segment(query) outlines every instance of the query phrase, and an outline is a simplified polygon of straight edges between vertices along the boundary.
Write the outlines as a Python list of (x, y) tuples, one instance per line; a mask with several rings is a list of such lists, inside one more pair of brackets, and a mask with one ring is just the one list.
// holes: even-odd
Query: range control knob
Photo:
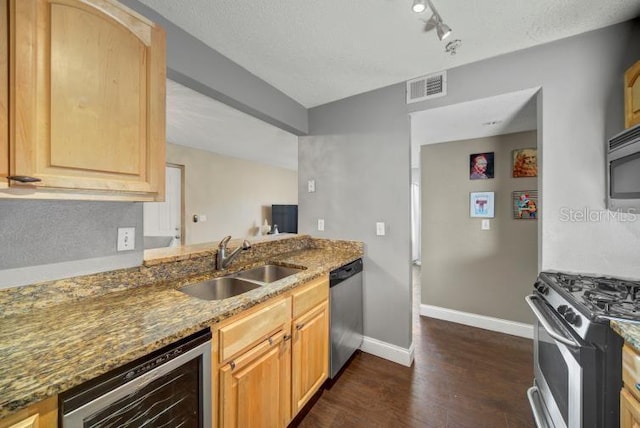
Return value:
[(576, 315), (576, 317), (572, 324), (577, 327), (580, 327), (582, 323), (582, 318), (578, 315)]
[(557, 309), (558, 313), (562, 315), (564, 315), (567, 310), (569, 309), (567, 305), (560, 305)]
[(534, 284), (534, 288), (539, 292), (544, 295), (548, 294), (549, 288), (549, 287), (540, 281), (536, 281)]
[(575, 313), (572, 309), (569, 309), (565, 311), (564, 316), (565, 320), (570, 324), (578, 326), (581, 325), (581, 319), (579, 315)]

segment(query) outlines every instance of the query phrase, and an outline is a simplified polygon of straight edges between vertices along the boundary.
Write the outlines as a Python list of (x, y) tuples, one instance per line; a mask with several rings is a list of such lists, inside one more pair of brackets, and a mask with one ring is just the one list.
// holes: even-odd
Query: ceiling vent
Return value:
[(446, 95), (446, 71), (441, 72), (421, 77), (407, 81), (406, 96), (406, 100), (407, 104), (421, 101)]

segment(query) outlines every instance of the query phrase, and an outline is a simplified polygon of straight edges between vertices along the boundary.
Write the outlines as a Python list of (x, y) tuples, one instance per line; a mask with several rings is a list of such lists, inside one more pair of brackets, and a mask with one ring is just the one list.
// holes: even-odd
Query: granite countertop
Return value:
[(628, 321), (611, 321), (610, 324), (611, 328), (617, 333), (628, 343), (636, 350), (640, 353), (640, 323), (636, 322)]
[[(157, 281), (148, 285), (122, 289), (103, 294), (99, 294), (13, 313), (0, 319), (0, 418), (29, 405), (45, 399), (127, 363), (220, 321), (363, 256), (363, 245), (332, 245), (331, 242), (346, 243), (350, 241), (319, 240), (320, 244), (279, 255), (271, 256), (254, 265), (270, 262), (307, 268), (302, 272), (235, 297), (219, 301), (204, 301), (175, 290), (188, 283), (200, 281), (220, 274), (210, 273), (179, 280), (174, 279)], [(9, 309), (10, 303), (3, 302), (3, 308)]]

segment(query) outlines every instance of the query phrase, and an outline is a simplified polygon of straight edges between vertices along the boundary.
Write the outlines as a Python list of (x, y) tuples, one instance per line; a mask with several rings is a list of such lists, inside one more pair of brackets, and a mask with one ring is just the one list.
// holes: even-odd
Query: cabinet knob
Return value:
[(229, 364), (231, 368), (231, 370), (234, 370), (236, 366), (235, 362), (232, 360)]
[(15, 176), (8, 176), (7, 178), (10, 180), (16, 181), (22, 183), (30, 183), (41, 182), (42, 180), (38, 178), (34, 177), (17, 175)]
[(291, 339), (292, 337), (291, 335), (287, 334), (285, 336), (284, 334), (283, 341), (287, 341)]
[(301, 330), (305, 325), (304, 323), (300, 324), (297, 324), (296, 327), (297, 330)]

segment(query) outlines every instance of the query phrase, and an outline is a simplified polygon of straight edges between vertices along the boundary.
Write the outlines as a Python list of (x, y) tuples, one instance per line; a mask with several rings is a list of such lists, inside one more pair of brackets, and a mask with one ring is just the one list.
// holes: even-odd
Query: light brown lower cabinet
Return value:
[(620, 395), (620, 428), (640, 428), (640, 404), (627, 390), (623, 388)]
[(623, 348), (622, 357), (622, 367), (623, 387), (620, 394), (620, 428), (640, 428), (640, 392), (637, 387), (640, 382), (640, 354), (633, 349), (629, 344), (625, 344)]
[(219, 427), (229, 428), (242, 427), (259, 427), (272, 428), (285, 427), (319, 389), (328, 377), (329, 347), (328, 277), (324, 276), (297, 287), (291, 292), (269, 300), (212, 327), (213, 339), (212, 366), (212, 399), (213, 419)]
[(58, 404), (57, 395), (48, 399), (30, 406), (4, 419), (0, 420), (0, 428), (57, 428)]
[(290, 392), (289, 380), (290, 362), (290, 340), (283, 340), (288, 333), (280, 331), (244, 354), (223, 366), (220, 370), (220, 394), (221, 406), (220, 419), (222, 427), (248, 427), (265, 428), (286, 426), (289, 418), (289, 407), (287, 403)]
[(326, 301), (294, 321), (292, 353), (292, 410), (296, 415), (322, 385), (328, 376), (328, 368), (329, 364), (328, 357), (328, 323), (329, 319), (328, 304)]

